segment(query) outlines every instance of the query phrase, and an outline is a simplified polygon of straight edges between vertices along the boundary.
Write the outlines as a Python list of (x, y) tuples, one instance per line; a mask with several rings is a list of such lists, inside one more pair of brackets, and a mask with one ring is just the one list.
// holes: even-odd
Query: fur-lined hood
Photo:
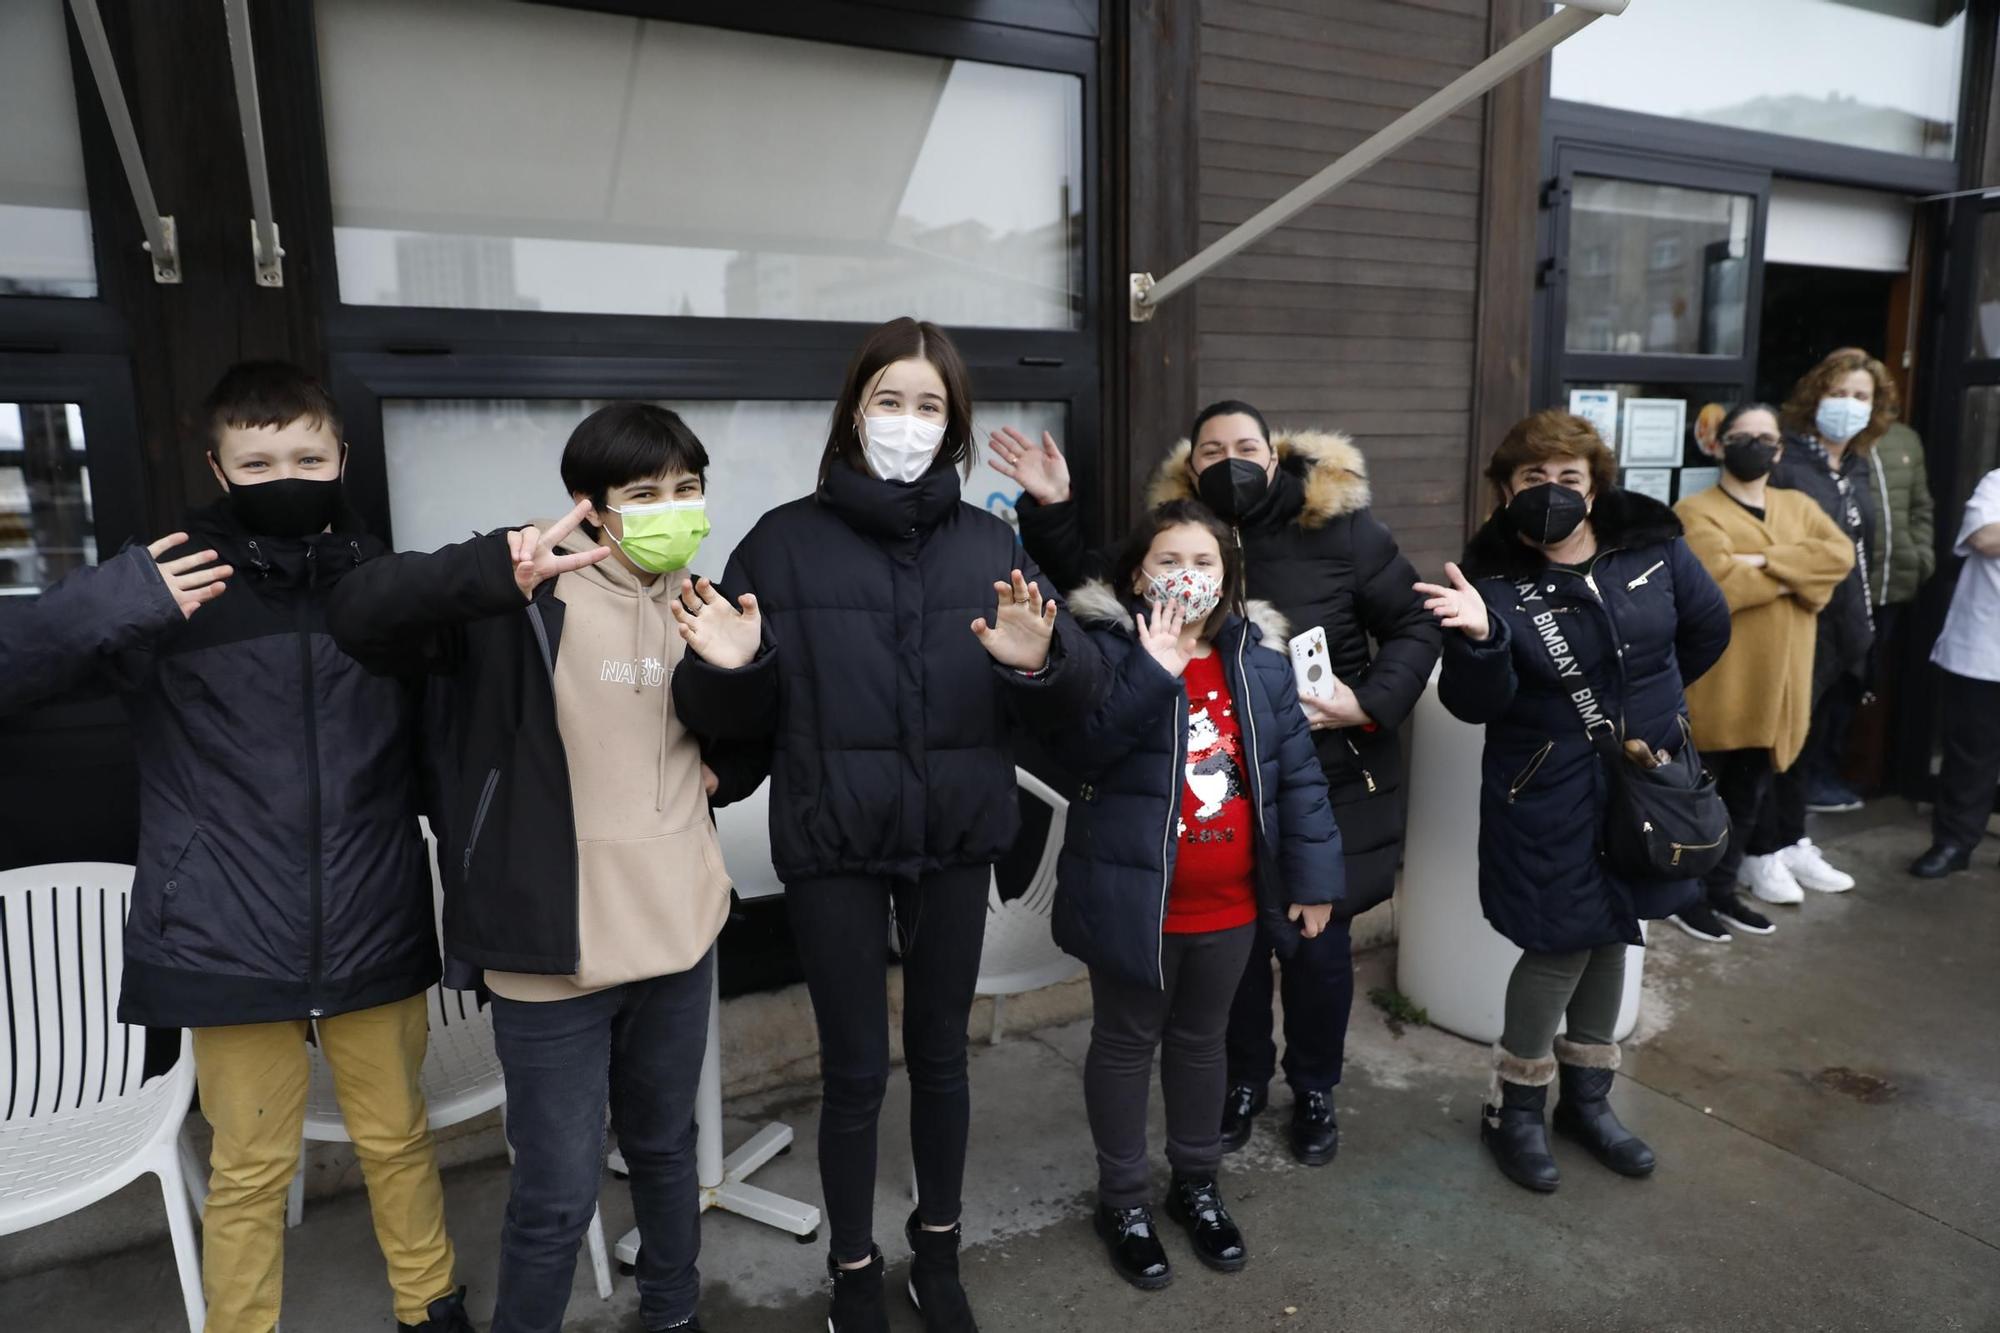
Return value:
[[(1276, 432), (1271, 440), (1281, 468), (1296, 477), (1303, 487), (1304, 504), (1296, 520), (1302, 528), (1319, 528), (1334, 518), (1370, 507), (1371, 493), (1364, 456), (1346, 433), (1335, 431), (1297, 430)], [(1192, 443), (1184, 438), (1163, 458), (1148, 488), (1147, 503), (1150, 509), (1171, 501), (1197, 499), (1194, 477), (1189, 465)]]
[[(1086, 629), (1111, 627), (1136, 634), (1136, 615), (1125, 599), (1119, 596), (1107, 581), (1091, 580), (1068, 595), (1067, 605), (1073, 617)], [(1252, 641), (1282, 655), (1289, 654), (1289, 626), (1284, 616), (1270, 603), (1258, 599), (1247, 602), (1245, 620), (1260, 632), (1260, 637)]]
[[(1593, 507), (1589, 520), (1594, 526), (1600, 550), (1631, 549), (1662, 544), (1682, 536), (1683, 525), (1672, 509), (1652, 497), (1620, 488), (1607, 490)], [(1498, 508), (1466, 546), (1461, 565), (1467, 579), (1502, 577), (1511, 581), (1538, 576), (1548, 563), (1542, 552), (1519, 541), (1504, 508)]]

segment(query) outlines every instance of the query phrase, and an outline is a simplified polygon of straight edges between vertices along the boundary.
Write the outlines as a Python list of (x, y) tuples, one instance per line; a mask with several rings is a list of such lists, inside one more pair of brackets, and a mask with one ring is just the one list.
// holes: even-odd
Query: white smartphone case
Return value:
[(1331, 670), (1326, 634), (1322, 627), (1316, 626), (1290, 640), (1289, 647), (1299, 694), (1330, 702), (1334, 695), (1334, 675)]

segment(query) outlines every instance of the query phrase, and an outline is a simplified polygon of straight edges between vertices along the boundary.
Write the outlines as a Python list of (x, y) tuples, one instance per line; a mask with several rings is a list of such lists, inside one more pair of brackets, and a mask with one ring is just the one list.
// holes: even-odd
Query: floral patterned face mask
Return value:
[(1163, 575), (1150, 576), (1147, 599), (1154, 604), (1176, 604), (1181, 606), (1189, 623), (1202, 621), (1215, 610), (1221, 601), (1222, 582), (1220, 576), (1208, 570), (1185, 568)]

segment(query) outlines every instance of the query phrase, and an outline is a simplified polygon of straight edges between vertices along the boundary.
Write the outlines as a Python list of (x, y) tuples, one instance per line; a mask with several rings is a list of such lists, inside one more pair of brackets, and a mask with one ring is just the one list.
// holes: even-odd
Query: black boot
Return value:
[(1223, 1272), (1237, 1272), (1247, 1264), (1247, 1253), (1241, 1233), (1224, 1206), (1213, 1178), (1175, 1176), (1167, 1204), (1168, 1215), (1185, 1227), (1197, 1258), (1210, 1268)]
[(461, 1285), (455, 1292), (431, 1302), (427, 1308), (425, 1321), (414, 1325), (398, 1322), (399, 1333), (478, 1333), (465, 1310), (464, 1298), (467, 1289)]
[(1544, 1118), (1548, 1085), (1556, 1075), (1554, 1059), (1522, 1060), (1495, 1046), (1497, 1096), (1491, 1096), (1482, 1116), (1481, 1135), (1503, 1174), (1521, 1186), (1541, 1193), (1556, 1190), (1560, 1178), (1550, 1150)]
[(1620, 1123), (1607, 1098), (1621, 1057), (1618, 1045), (1574, 1043), (1558, 1036), (1554, 1045), (1560, 1069), (1560, 1098), (1552, 1119), (1554, 1131), (1585, 1146), (1599, 1161), (1619, 1174), (1634, 1178), (1648, 1176), (1656, 1166), (1654, 1150)]
[(1267, 1106), (1268, 1094), (1266, 1089), (1239, 1083), (1230, 1087), (1225, 1100), (1221, 1128), (1221, 1141), (1224, 1152), (1235, 1152), (1244, 1147), (1250, 1139), (1255, 1119)]
[(928, 1333), (976, 1333), (977, 1327), (959, 1279), (958, 1259), (963, 1227), (957, 1224), (945, 1232), (923, 1230), (918, 1213), (914, 1210), (906, 1223), (905, 1232), (913, 1257), (908, 1287), (911, 1299), (923, 1316)]
[(1331, 1162), (1337, 1154), (1339, 1146), (1339, 1128), (1330, 1092), (1299, 1092), (1295, 1090), (1293, 1114), (1290, 1129), (1291, 1149), (1296, 1160), (1308, 1166), (1320, 1166)]
[(1142, 1290), (1159, 1290), (1172, 1280), (1169, 1260), (1156, 1232), (1150, 1210), (1147, 1206), (1115, 1207), (1100, 1203), (1094, 1217), (1095, 1229), (1104, 1241), (1113, 1267), (1120, 1277)]
[(877, 1248), (872, 1251), (868, 1264), (858, 1269), (841, 1268), (829, 1254), (828, 1269), (832, 1282), (832, 1297), (828, 1320), (829, 1333), (887, 1333), (888, 1326), (883, 1293), (885, 1263), (881, 1251)]
[(1912, 876), (1928, 879), (1942, 878), (1969, 868), (1971, 860), (1971, 849), (1939, 842), (1934, 844), (1908, 867), (1908, 871)]

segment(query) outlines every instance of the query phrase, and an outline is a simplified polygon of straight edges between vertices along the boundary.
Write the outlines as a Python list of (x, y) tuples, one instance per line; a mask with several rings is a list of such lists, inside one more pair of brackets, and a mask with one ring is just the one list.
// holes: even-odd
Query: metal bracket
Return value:
[(1156, 307), (1148, 302), (1156, 281), (1151, 274), (1141, 272), (1130, 274), (1129, 313), (1130, 322), (1141, 323), (1150, 321), (1156, 311)]
[(251, 243), (257, 281), (260, 286), (277, 288), (283, 286), (283, 259), (285, 252), (280, 242), (279, 227), (275, 222), (270, 222), (270, 253), (266, 255), (260, 222), (253, 217), (250, 221)]
[(179, 284), (183, 277), (174, 218), (160, 213), (96, 0), (68, 0), (94, 78), (138, 217), (146, 237), (144, 248), (151, 256), (155, 282), (163, 284)]
[(159, 244), (149, 239), (141, 244), (151, 257), (155, 283), (178, 286), (183, 281), (175, 217), (168, 215), (158, 217)]

